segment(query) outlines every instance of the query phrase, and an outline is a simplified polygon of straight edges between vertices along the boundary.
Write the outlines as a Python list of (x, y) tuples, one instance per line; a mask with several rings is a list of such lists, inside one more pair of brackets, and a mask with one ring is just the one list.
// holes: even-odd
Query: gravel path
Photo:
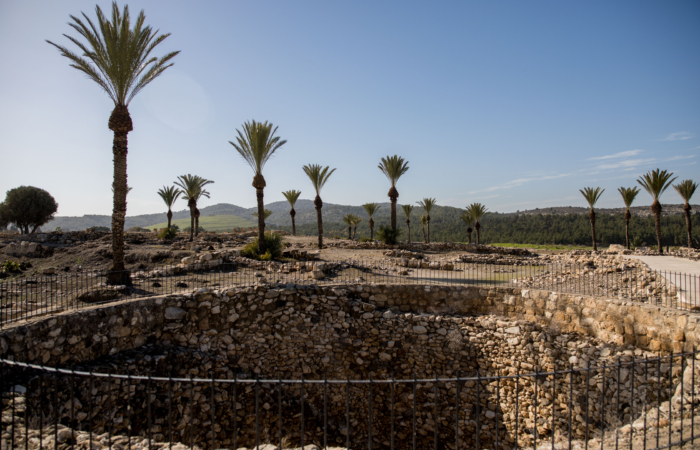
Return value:
[(625, 257), (631, 259), (636, 259), (643, 262), (651, 269), (660, 272), (663, 277), (680, 289), (679, 296), (679, 300), (687, 306), (692, 308), (700, 306), (700, 262), (669, 256), (648, 256), (626, 255)]

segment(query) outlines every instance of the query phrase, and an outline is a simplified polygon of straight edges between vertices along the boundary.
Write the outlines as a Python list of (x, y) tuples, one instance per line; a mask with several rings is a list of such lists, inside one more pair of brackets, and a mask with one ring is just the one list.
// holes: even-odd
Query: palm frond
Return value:
[(698, 183), (694, 182), (691, 180), (684, 180), (673, 186), (674, 188), (683, 199), (687, 203), (688, 203), (698, 187)]
[(351, 222), (354, 227), (355, 225), (355, 227), (361, 223), (363, 219), (356, 215), (352, 214), (351, 217), (352, 222)]
[(426, 225), (427, 221), (427, 219), (425, 215), (420, 215), (419, 219), (422, 225)]
[(663, 170), (657, 169), (648, 172), (640, 177), (637, 181), (652, 197), (654, 202), (658, 201), (660, 197), (664, 192), (673, 182), (677, 177), (671, 178), (674, 174), (664, 170)]
[(228, 141), (238, 152), (254, 171), (256, 175), (261, 174), (264, 166), (277, 150), (287, 142), (286, 140), (280, 140), (280, 136), (275, 136), (277, 129), (272, 123), (264, 122), (264, 123), (253, 120), (243, 124), (243, 131), (237, 130), (238, 135), (236, 138), (236, 143)]
[(371, 220), (373, 216), (381, 207), (382, 206), (376, 203), (367, 203), (362, 205)]
[(432, 209), (436, 204), (436, 199), (434, 198), (424, 198), (423, 200), (416, 202), (419, 206), (421, 206), (426, 212), (429, 216)]
[(628, 209), (630, 208), (640, 190), (638, 187), (634, 187), (630, 188), (620, 187), (618, 190), (622, 197), (626, 207)]
[(321, 165), (314, 164), (303, 166), (303, 169), (311, 181), (314, 187), (316, 194), (320, 197), (320, 192), (332, 173), (337, 169), (335, 168), (330, 170), (328, 165), (324, 169)]
[(346, 225), (351, 226), (352, 226), (353, 222), (353, 215), (351, 214), (347, 214), (341, 218)]
[(595, 205), (600, 198), (605, 189), (601, 189), (600, 187), (593, 188), (589, 187), (586, 187), (580, 191), (588, 203), (591, 209), (593, 209)]
[[(270, 217), (273, 213), (274, 212), (268, 209), (264, 209), (263, 216), (265, 221), (266, 219)], [(258, 212), (256, 211), (251, 214), (256, 218), (260, 217), (259, 216)]]
[(413, 205), (402, 205), (402, 208), (405, 215), (407, 219), (410, 219), (410, 216), (414, 207)]
[(180, 190), (174, 186), (167, 187), (163, 185), (163, 188), (158, 190), (159, 195), (170, 209), (174, 203), (182, 194)]
[(472, 222), (479, 222), (482, 217), (488, 212), (487, 208), (481, 203), (472, 203), (466, 208), (467, 212), (472, 218)]
[(301, 191), (294, 190), (291, 190), (283, 192), (282, 193), (292, 208), (293, 208), (301, 193)]
[(192, 175), (188, 174), (179, 176), (177, 180), (173, 183), (183, 189), (182, 198), (187, 201), (191, 199), (197, 200), (203, 196), (209, 198), (209, 193), (202, 187), (215, 182), (203, 178), (197, 175)]
[(405, 161), (404, 158), (395, 155), (381, 158), (381, 161), (378, 167), (391, 182), (392, 187), (395, 187), (396, 183), (401, 176), (406, 173), (409, 168), (408, 165), (408, 161)]
[(160, 58), (150, 56), (156, 46), (162, 43), (170, 34), (158, 35), (159, 30), (154, 31), (150, 26), (145, 26), (145, 13), (141, 10), (132, 28), (128, 5), (120, 12), (116, 2), (112, 2), (112, 21), (106, 18), (100, 7), (96, 6), (97, 25), (90, 20), (86, 14), (82, 12), (83, 20), (71, 14), (72, 23), (68, 23), (85, 42), (64, 34), (82, 53), (82, 57), (61, 45), (46, 40), (71, 61), (71, 66), (84, 73), (104, 90), (116, 105), (128, 106), (135, 95), (172, 65), (171, 61), (180, 51), (170, 52)]
[(464, 221), (467, 225), (471, 227), (472, 223), (473, 225), (474, 220), (469, 211), (466, 211), (461, 214), (460, 219)]

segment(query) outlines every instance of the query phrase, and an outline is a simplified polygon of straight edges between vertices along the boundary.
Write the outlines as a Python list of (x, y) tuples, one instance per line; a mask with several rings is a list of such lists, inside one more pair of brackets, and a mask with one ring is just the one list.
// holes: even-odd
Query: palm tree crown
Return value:
[(414, 207), (413, 205), (402, 205), (402, 208), (407, 220), (410, 220), (410, 216)]
[(367, 203), (362, 205), (368, 215), (370, 219), (371, 220), (373, 216), (381, 207), (382, 206), (377, 203)]
[(594, 189), (589, 187), (587, 187), (580, 191), (588, 203), (591, 209), (593, 209), (595, 204), (596, 204), (605, 189), (598, 187)]
[(658, 202), (659, 198), (677, 177), (671, 178), (674, 175), (665, 170), (656, 169), (644, 174), (641, 178), (636, 181), (652, 196), (654, 202)]
[(481, 229), (480, 221), (485, 215), (488, 211), (484, 205), (480, 203), (473, 203), (466, 208), (466, 209), (469, 214), (472, 218), (476, 232), (476, 243), (479, 244), (480, 242), (480, 227)]
[(322, 166), (314, 164), (303, 166), (303, 169), (311, 181), (317, 195), (319, 196), (322, 189), (328, 180), (330, 176), (337, 168), (330, 170), (328, 165), (324, 169)]
[(434, 198), (424, 198), (423, 200), (416, 202), (417, 204), (423, 208), (426, 211), (428, 222), (429, 220), (430, 213), (432, 209), (436, 204), (436, 199)]
[(627, 210), (629, 209), (636, 198), (637, 194), (640, 192), (639, 188), (635, 187), (630, 188), (620, 187), (618, 190), (622, 197)]
[(290, 190), (288, 191), (282, 192), (283, 195), (286, 199), (290, 205), (293, 210), (295, 205), (295, 204), (299, 197), (301, 193), (301, 191), (294, 190)]
[(253, 187), (260, 189), (264, 188), (266, 184), (262, 174), (262, 169), (275, 152), (287, 142), (286, 140), (280, 140), (280, 136), (275, 136), (278, 127), (273, 128), (273, 124), (266, 122), (257, 122), (254, 120), (247, 122), (243, 125), (243, 132), (236, 130), (238, 134), (236, 138), (236, 143), (228, 141), (232, 145), (255, 172)]
[(694, 194), (698, 187), (698, 183), (694, 182), (691, 180), (684, 180), (673, 186), (674, 188), (683, 199), (686, 205), (688, 205), (691, 198)]
[(174, 186), (167, 187), (163, 185), (163, 188), (159, 189), (158, 193), (168, 207), (170, 209), (174, 203), (179, 197), (183, 192)]
[(98, 27), (83, 13), (86, 23), (74, 16), (70, 16), (74, 23), (68, 24), (87, 40), (85, 44), (70, 36), (64, 35), (82, 51), (82, 57), (64, 47), (47, 40), (72, 62), (71, 66), (84, 73), (101, 87), (113, 101), (115, 105), (128, 106), (131, 100), (147, 85), (173, 64), (169, 63), (180, 51), (171, 52), (160, 58), (150, 55), (154, 48), (168, 37), (169, 33), (157, 36), (158, 30), (154, 31), (150, 26), (144, 26), (145, 14), (143, 9), (139, 14), (132, 30), (128, 6), (124, 7), (123, 13), (118, 10), (117, 2), (112, 2), (112, 21), (107, 20), (100, 7), (96, 6)]
[(381, 158), (381, 162), (378, 167), (390, 181), (392, 188), (394, 188), (399, 178), (409, 170), (408, 161), (403, 158), (396, 155)]
[(190, 208), (191, 222), (190, 239), (192, 242), (195, 231), (195, 219), (198, 223), (198, 218), (199, 212), (197, 208), (197, 202), (201, 197), (205, 197), (209, 198), (209, 192), (204, 189), (204, 186), (214, 183), (213, 181), (205, 179), (197, 175), (186, 174), (178, 177), (174, 184), (180, 187), (183, 191), (182, 198), (187, 201), (188, 207)]
[[(273, 213), (274, 212), (268, 209), (265, 209), (263, 215), (264, 213), (264, 220), (265, 220), (270, 217)], [(258, 218), (258, 212), (253, 212), (252, 215), (257, 218)]]

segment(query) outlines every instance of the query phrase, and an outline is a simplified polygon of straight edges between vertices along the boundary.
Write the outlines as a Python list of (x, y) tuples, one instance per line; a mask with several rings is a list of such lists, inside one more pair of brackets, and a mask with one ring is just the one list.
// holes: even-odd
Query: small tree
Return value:
[(380, 205), (376, 203), (367, 203), (362, 205), (369, 217), (368, 225), (369, 225), (371, 236), (370, 234), (370, 239), (374, 240), (374, 225), (375, 223), (373, 219), (373, 215), (380, 209)]
[(691, 209), (689, 202), (698, 187), (698, 183), (694, 182), (691, 180), (685, 180), (674, 186), (673, 187), (684, 200), (684, 205), (683, 209), (685, 214), (687, 227), (688, 241), (688, 247), (693, 249), (693, 243), (691, 235), (692, 228), (691, 227), (691, 219), (690, 215)]
[(648, 172), (640, 177), (637, 181), (652, 197), (653, 201), (651, 209), (655, 219), (655, 229), (657, 237), (659, 254), (663, 254), (663, 250), (661, 238), (661, 221), (662, 207), (659, 200), (664, 191), (675, 181), (676, 177), (672, 178), (673, 174), (665, 170), (656, 169)]
[(406, 217), (406, 223), (408, 232), (407, 243), (411, 244), (410, 220), (410, 216), (414, 207), (411, 205), (402, 205), (402, 208)]
[(629, 222), (630, 224), (631, 215), (630, 208), (637, 195), (641, 191), (636, 187), (631, 188), (619, 187), (618, 190), (622, 197), (626, 207), (625, 215), (626, 231), (626, 248), (630, 250)]
[(362, 220), (359, 216), (355, 215), (352, 215), (353, 235), (353, 239), (355, 239), (357, 227)]
[(323, 231), (322, 212), (321, 212), (323, 204), (320, 194), (323, 187), (336, 168), (330, 169), (328, 165), (324, 168), (321, 166), (316, 164), (304, 165), (303, 169), (311, 181), (316, 193), (314, 203), (317, 213), (318, 237), (318, 245), (319, 249), (323, 249)]
[(348, 226), (348, 240), (352, 239), (353, 214), (347, 214), (346, 215), (342, 217), (343, 222)]
[(474, 223), (474, 228), (476, 232), (476, 245), (480, 244), (480, 227), (481, 229), (480, 221), (486, 214), (488, 211), (486, 207), (480, 203), (473, 203), (467, 207), (467, 211), (471, 216)]
[(399, 194), (396, 188), (396, 184), (399, 178), (409, 170), (408, 161), (406, 161), (397, 155), (381, 158), (381, 161), (378, 167), (389, 180), (391, 184), (391, 187), (388, 193), (391, 202), (390, 209), (390, 214), (391, 226), (395, 233), (396, 229), (396, 204)]
[(34, 233), (36, 229), (53, 219), (58, 207), (58, 205), (53, 197), (46, 191), (42, 189), (30, 186), (22, 186), (7, 191), (5, 200), (0, 206), (0, 225), (4, 224), (4, 228), (10, 223), (14, 223), (20, 230), (24, 234)]
[(295, 204), (299, 197), (302, 191), (290, 190), (288, 191), (282, 192), (287, 200), (291, 207), (290, 214), (292, 222), (292, 232), (293, 236), (296, 236), (295, 219), (296, 212), (294, 208)]
[(432, 209), (436, 203), (436, 198), (425, 198), (422, 200), (417, 202), (419, 206), (420, 206), (426, 211), (427, 233), (427, 243), (430, 243), (430, 213)]
[(474, 221), (470, 211), (469, 210), (462, 213), (463, 214), (459, 218), (467, 224), (468, 242), (470, 245), (472, 242), (472, 231), (473, 231), (472, 227), (473, 221)]
[(182, 192), (174, 186), (167, 187), (163, 185), (163, 189), (158, 190), (159, 197), (160, 196), (168, 207), (167, 217), (168, 221), (168, 229), (171, 228), (172, 211), (171, 210), (172, 206), (182, 193)]
[(592, 236), (593, 250), (597, 252), (596, 233), (595, 229), (596, 215), (594, 209), (595, 205), (604, 191), (606, 189), (596, 188), (587, 187), (580, 191), (588, 203), (590, 207), (589, 217), (591, 225)]

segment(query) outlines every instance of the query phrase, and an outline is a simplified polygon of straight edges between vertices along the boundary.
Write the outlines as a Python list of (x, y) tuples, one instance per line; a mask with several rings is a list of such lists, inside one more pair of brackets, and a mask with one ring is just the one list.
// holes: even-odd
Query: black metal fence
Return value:
[(484, 287), (505, 287), (548, 290), (554, 292), (627, 299), (689, 311), (700, 311), (700, 281), (698, 276), (673, 272), (653, 271), (641, 266), (596, 268), (588, 265), (551, 263), (544, 265), (507, 265), (492, 263), (428, 262), (397, 259), (387, 260), (312, 261), (292, 262), (261, 262), (249, 260), (242, 262), (209, 264), (205, 263), (194, 264), (185, 268), (174, 266), (145, 271), (131, 272), (132, 286), (108, 286), (106, 272), (61, 273), (33, 278), (11, 278), (0, 280), (0, 325), (37, 316), (113, 301), (190, 291), (202, 287), (218, 288), (261, 283), (326, 285), (356, 283), (438, 285), (464, 285)]
[(649, 359), (621, 360), (582, 367), (508, 374), (450, 374), (446, 376), (417, 376), (410, 379), (348, 379), (342, 380), (260, 379), (239, 373), (230, 378), (201, 377), (183, 378), (140, 373), (103, 373), (46, 367), (0, 359), (2, 403), (2, 448), (174, 448), (238, 448), (274, 444), (280, 449), (314, 444), (321, 447), (412, 449), (509, 449), (532, 448), (649, 449), (676, 448), (700, 438), (700, 367), (696, 367), (699, 351)]

